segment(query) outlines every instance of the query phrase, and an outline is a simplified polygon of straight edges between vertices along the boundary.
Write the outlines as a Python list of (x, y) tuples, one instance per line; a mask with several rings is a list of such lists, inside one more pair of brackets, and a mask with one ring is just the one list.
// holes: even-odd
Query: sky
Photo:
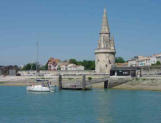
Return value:
[(58, 58), (62, 60), (73, 58), (80, 60), (86, 59), (89, 60), (94, 60), (95, 58), (94, 51), (97, 47), (97, 41), (99, 38), (99, 34), (101, 27), (103, 12), (104, 8), (108, 9), (107, 10), (108, 18), (111, 34), (114, 36), (116, 48), (116, 56), (120, 56), (126, 59), (132, 58), (134, 56), (140, 55), (149, 56), (161, 52), (161, 0), (0, 0), (0, 65), (22, 65), (31, 62), (35, 62), (36, 58), (36, 42), (39, 41), (39, 60), (41, 64), (45, 64), (50, 56), (51, 57)]

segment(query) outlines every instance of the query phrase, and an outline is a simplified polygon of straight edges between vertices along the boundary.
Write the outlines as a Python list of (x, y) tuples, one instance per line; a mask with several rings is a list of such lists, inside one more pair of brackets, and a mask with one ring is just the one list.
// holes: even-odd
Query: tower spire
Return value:
[(95, 51), (95, 55), (96, 57), (95, 62), (96, 68), (95, 66), (96, 72), (97, 73), (103, 73), (110, 74), (110, 69), (111, 71), (112, 66), (115, 62), (115, 52), (116, 54), (115, 48), (114, 39), (110, 37), (110, 32), (108, 22), (106, 9), (104, 9), (103, 19), (102, 22), (102, 26), (99, 36), (98, 44), (98, 48)]
[(104, 7), (104, 13), (103, 17), (102, 24), (101, 32), (99, 33), (110, 33), (108, 22), (106, 9)]

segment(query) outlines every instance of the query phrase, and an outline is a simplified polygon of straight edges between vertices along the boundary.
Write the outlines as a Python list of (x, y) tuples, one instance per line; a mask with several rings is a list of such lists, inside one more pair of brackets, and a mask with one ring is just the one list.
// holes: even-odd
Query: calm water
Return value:
[(0, 122), (5, 123), (46, 123), (44, 122), (51, 123), (161, 123), (161, 92), (145, 91), (133, 91), (115, 90), (111, 90), (95, 89), (91, 91), (58, 91), (54, 93), (32, 93), (26, 92), (26, 87), (9, 87), (0, 87)]

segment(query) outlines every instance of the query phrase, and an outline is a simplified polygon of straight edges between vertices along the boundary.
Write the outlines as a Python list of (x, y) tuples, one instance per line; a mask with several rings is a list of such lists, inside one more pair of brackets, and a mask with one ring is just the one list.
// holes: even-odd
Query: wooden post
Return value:
[(85, 90), (86, 88), (86, 76), (84, 74), (82, 77), (82, 89)]
[(59, 90), (63, 89), (62, 88), (62, 75), (59, 75)]
[(104, 88), (108, 88), (108, 81), (107, 79), (104, 83)]
[(140, 77), (142, 77), (142, 68), (140, 68)]

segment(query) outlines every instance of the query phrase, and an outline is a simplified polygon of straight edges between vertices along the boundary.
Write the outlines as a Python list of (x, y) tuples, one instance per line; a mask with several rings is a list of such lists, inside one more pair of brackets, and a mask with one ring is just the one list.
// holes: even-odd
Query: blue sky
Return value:
[(67, 59), (74, 58), (81, 60), (86, 59), (94, 59), (94, 50), (97, 46), (97, 41), (99, 37), (99, 33), (101, 26), (103, 11), (105, 7), (107, 10), (111, 34), (114, 35), (116, 44), (117, 56), (121, 56), (127, 59), (137, 55), (150, 55), (161, 52), (161, 15), (160, 17), (161, 9), (161, 0), (91, 0), (1, 0), (0, 3), (0, 65), (19, 64), (17, 65), (25, 64), (29, 62), (34, 62), (36, 58), (36, 41), (39, 41), (40, 47), (40, 61), (43, 65), (47, 61), (49, 57), (53, 57), (58, 58), (63, 60)]

